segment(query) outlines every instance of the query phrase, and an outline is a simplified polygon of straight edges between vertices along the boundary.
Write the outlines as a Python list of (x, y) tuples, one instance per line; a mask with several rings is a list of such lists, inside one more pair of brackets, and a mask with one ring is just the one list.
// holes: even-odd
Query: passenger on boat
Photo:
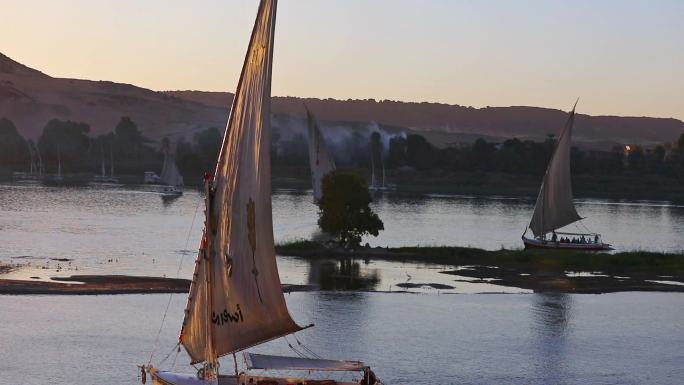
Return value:
[(599, 237), (600, 236), (596, 235), (595, 234), (594, 243), (598, 244), (599, 242)]
[(552, 240), (553, 242), (557, 242), (558, 240), (557, 233), (556, 235), (555, 230), (552, 235)]

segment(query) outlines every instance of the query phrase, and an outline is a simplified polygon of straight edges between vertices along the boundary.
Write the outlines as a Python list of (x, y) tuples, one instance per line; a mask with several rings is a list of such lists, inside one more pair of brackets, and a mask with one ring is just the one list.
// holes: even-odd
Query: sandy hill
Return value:
[[(406, 127), (416, 131), (427, 131), (429, 136), (440, 136), (442, 140), (472, 139), (480, 136), (499, 139), (515, 137), (539, 140), (545, 138), (547, 134), (559, 132), (567, 116), (566, 112), (553, 109), (521, 106), (476, 108), (436, 103), (417, 103), (383, 100), (344, 100), (286, 97), (275, 97), (273, 103), (276, 112), (297, 116), (303, 115), (302, 103), (306, 103), (322, 120), (335, 121), (368, 122), (372, 121), (393, 126)], [(575, 140), (584, 144), (635, 143), (657, 143), (670, 142), (684, 132), (684, 123), (676, 119), (641, 117), (595, 116), (579, 114), (576, 121)], [(225, 92), (170, 91), (166, 93), (180, 98), (213, 106), (228, 105), (232, 100), (233, 94)]]
[(20, 64), (0, 54), (0, 115), (12, 119), (24, 136), (35, 137), (40, 135), (46, 122), (54, 118), (87, 122), (91, 127), (91, 131), (98, 134), (111, 131), (122, 116), (130, 116), (145, 132), (148, 136), (155, 137), (169, 133), (190, 132), (213, 125), (224, 125), (227, 117), (227, 108), (213, 107), (127, 84), (99, 81), (54, 78)]
[[(54, 118), (75, 120), (89, 123), (93, 132), (98, 134), (111, 131), (122, 116), (130, 116), (151, 138), (160, 138), (165, 135), (181, 135), (190, 136), (196, 131), (212, 126), (223, 127), (227, 119), (228, 111), (233, 95), (226, 92), (172, 91), (158, 92), (131, 85), (110, 82), (55, 78), (16, 62), (0, 53), (0, 115), (13, 120), (23, 134), (30, 137), (37, 137), (48, 120)], [(413, 103), (394, 101), (320, 99), (288, 97), (274, 97), (275, 114), (300, 117), (304, 115), (302, 104), (306, 103), (318, 116), (320, 120), (333, 122), (339, 127), (340, 123), (353, 122), (355, 127), (372, 122), (416, 132), (424, 132), (429, 139), (437, 144), (471, 140), (480, 136), (493, 139), (516, 137), (542, 140), (548, 133), (558, 133), (565, 119), (565, 112), (557, 110), (533, 107), (497, 107), (477, 108), (435, 103)], [(576, 140), (585, 144), (632, 143), (661, 143), (671, 141), (684, 132), (684, 122), (674, 119), (579, 115), (577, 121)]]

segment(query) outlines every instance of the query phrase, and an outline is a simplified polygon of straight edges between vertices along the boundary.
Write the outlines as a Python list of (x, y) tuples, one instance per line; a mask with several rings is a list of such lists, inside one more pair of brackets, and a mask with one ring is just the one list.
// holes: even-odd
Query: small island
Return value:
[(366, 247), (351, 249), (332, 247), (316, 241), (301, 240), (277, 245), (276, 250), (279, 255), (310, 259), (340, 259), (379, 260), (440, 265), (446, 267), (442, 273), (484, 280), (497, 285), (510, 286), (541, 292), (547, 291), (571, 293), (603, 293), (627, 291), (653, 291), (684, 292), (684, 254), (678, 253), (634, 252), (606, 253), (590, 253), (578, 251), (510, 250), (504, 249), (493, 251), (474, 248), (439, 246), (384, 248), (378, 247), (374, 248)]

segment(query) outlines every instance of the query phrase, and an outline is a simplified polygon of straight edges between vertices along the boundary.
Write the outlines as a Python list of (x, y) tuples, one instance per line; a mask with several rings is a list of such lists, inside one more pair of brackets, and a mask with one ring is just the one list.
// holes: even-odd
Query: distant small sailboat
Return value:
[(63, 174), (62, 172), (61, 151), (59, 147), (57, 149), (57, 170), (56, 174), (48, 175), (43, 179), (43, 183), (50, 184), (61, 184), (64, 180)]
[[(347, 371), (363, 373), (363, 385), (378, 384), (369, 368), (361, 362), (328, 360), (300, 357), (288, 357), (243, 353), (246, 372), (238, 372), (236, 352), (303, 330), (289, 315), (281, 285), (275, 257), (272, 216), (270, 155), (271, 75), (277, 0), (261, 0), (259, 8), (214, 175), (205, 175), (205, 224), (179, 340), (191, 358), (191, 364), (202, 364), (196, 375), (178, 374), (159, 370), (149, 365), (142, 368), (151, 374), (154, 385), (229, 385), (259, 384), (268, 385), (303, 384), (355, 384), (347, 382), (312, 380), (305, 378), (279, 377), (250, 374), (249, 370), (304, 371), (307, 375), (314, 371)], [(219, 357), (233, 354), (235, 375), (219, 375)]]
[[(380, 141), (377, 146), (378, 150), (376, 151), (372, 138), (370, 142), (371, 174), (371, 182), (369, 186), (369, 191), (374, 192), (381, 192), (390, 190), (394, 190), (395, 186), (386, 184), (386, 173), (384, 161), (383, 145)], [(380, 163), (381, 176), (380, 180), (380, 184), (377, 183), (375, 171), (375, 161), (376, 153), (377, 152)]]
[[(575, 104), (562, 131), (544, 177), (536, 203), (533, 215), (530, 223), (523, 234), (522, 239), (526, 248), (564, 249), (587, 250), (612, 250), (611, 245), (602, 242), (600, 234), (590, 232), (582, 233), (559, 232), (558, 229), (579, 221), (583, 218), (577, 213), (573, 201), (572, 184), (570, 167), (571, 139), (575, 116)], [(528, 228), (532, 233), (534, 237), (527, 237)]]
[(168, 139), (164, 139), (162, 146), (164, 153), (164, 161), (160, 177), (160, 182), (163, 186), (160, 192), (164, 196), (182, 195), (184, 184), (183, 178), (178, 169), (175, 160), (175, 156), (172, 150)]
[(56, 181), (63, 181), (62, 169), (61, 154), (61, 153), (58, 149), (58, 165), (57, 174), (55, 178)]
[(322, 181), (325, 175), (335, 170), (336, 168), (334, 160), (327, 146), (316, 119), (309, 109), (305, 105), (308, 121), (309, 157), (312, 179), (314, 203), (319, 202), (322, 196)]
[(13, 172), (13, 180), (20, 182), (27, 183), (34, 183), (39, 182), (42, 178), (42, 162), (38, 150), (35, 146), (33, 142), (30, 140), (27, 142), (30, 160), (29, 169), (28, 173), (26, 172)]
[(105, 154), (104, 146), (101, 142), (101, 175), (94, 176), (93, 180), (98, 183), (118, 183), (118, 179), (114, 175), (114, 166), (113, 151), (110, 145), (110, 175), (106, 175)]

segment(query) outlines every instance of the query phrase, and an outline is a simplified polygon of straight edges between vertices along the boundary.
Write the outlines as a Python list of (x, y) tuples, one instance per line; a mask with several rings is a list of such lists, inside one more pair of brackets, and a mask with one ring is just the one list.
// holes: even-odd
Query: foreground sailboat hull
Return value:
[(577, 243), (557, 242), (545, 240), (532, 239), (523, 236), (522, 239), (526, 249), (545, 249), (568, 250), (593, 251), (603, 251), (614, 250), (610, 244), (602, 243)]
[(150, 373), (153, 385), (240, 385), (244, 384), (283, 385), (301, 384), (306, 385), (358, 385), (358, 383), (350, 382), (340, 382), (333, 380), (314, 380), (303, 378), (296, 378), (257, 376), (245, 374), (239, 376), (229, 375), (221, 375), (218, 380), (208, 381), (198, 379), (195, 375), (185, 374), (180, 374), (150, 369)]

